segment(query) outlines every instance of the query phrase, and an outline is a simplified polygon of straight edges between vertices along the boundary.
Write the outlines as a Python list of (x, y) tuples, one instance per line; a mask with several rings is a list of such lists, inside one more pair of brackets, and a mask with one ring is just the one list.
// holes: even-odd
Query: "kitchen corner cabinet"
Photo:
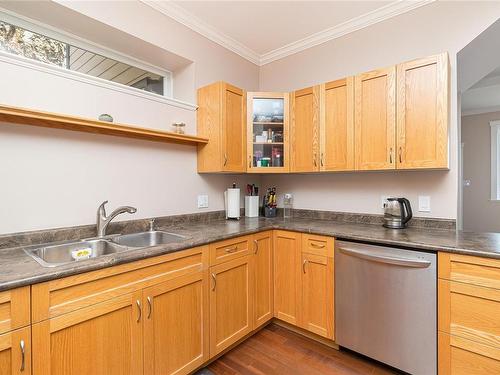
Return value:
[(253, 321), (253, 309), (254, 305), (253, 298), (254, 282), (252, 270), (252, 256), (241, 256), (241, 257), (210, 267), (211, 286), (210, 287), (210, 356), (213, 357), (252, 331)]
[(0, 335), (0, 374), (5, 375), (12, 375), (31, 374), (31, 327), (27, 327), (6, 333)]
[(334, 243), (334, 239), (330, 237), (316, 236), (306, 234), (302, 234), (302, 263), (301, 290), (300, 321), (300, 326), (305, 329), (316, 334), (332, 340), (334, 339), (334, 265), (333, 261)]
[(319, 102), (320, 86), (318, 85), (293, 92), (290, 99), (291, 115), (290, 129), (291, 141), (290, 147), (291, 165), (290, 172), (312, 172), (319, 171), (319, 133), (320, 111)]
[(444, 168), (448, 168), (448, 140), (449, 66), (447, 53), (441, 54), (404, 63), (397, 65), (397, 169)]
[(248, 92), (247, 97), (247, 172), (252, 173), (279, 173), (288, 172), (290, 162), (289, 147), (289, 93), (261, 92)]
[(197, 95), (198, 106), (197, 121), (197, 136), (208, 138), (208, 144), (198, 146), (198, 172), (202, 173), (209, 172), (246, 172), (246, 95), (243, 90), (224, 82), (218, 82), (199, 89)]
[(354, 77), (347, 78), (325, 83), (320, 85), (320, 171), (347, 171), (354, 170)]
[(274, 260), (273, 264), (274, 270), (274, 316), (277, 318), (293, 325), (299, 325), (299, 310), (301, 295), (300, 287), (301, 271), (301, 234), (299, 233), (278, 230), (274, 232)]
[(253, 235), (254, 249), (254, 265), (255, 285), (254, 296), (255, 294), (254, 321), (254, 329), (263, 325), (273, 318), (274, 313), (273, 308), (273, 248), (273, 238), (272, 231), (268, 231)]
[(355, 76), (355, 162), (356, 170), (382, 170), (395, 168), (396, 130), (396, 69), (395, 66), (376, 70)]

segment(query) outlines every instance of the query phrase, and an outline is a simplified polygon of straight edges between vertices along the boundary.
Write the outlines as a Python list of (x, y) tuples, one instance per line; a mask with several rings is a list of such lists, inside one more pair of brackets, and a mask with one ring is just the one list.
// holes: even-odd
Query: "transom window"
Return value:
[(91, 76), (161, 95), (166, 95), (165, 84), (166, 80), (164, 76), (143, 69), (88, 50), (27, 29), (0, 19), (0, 51), (22, 56), (34, 60)]

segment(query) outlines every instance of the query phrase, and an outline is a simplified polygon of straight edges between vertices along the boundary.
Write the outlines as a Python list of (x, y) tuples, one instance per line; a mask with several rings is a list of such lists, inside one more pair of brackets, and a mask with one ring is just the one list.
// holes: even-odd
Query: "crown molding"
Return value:
[(216, 29), (186, 10), (180, 6), (170, 1), (140, 0), (143, 3), (180, 23), (216, 43), (255, 64), (260, 66), (260, 58), (259, 54), (239, 42)]
[(260, 65), (264, 65), (321, 44), (367, 27), (434, 2), (435, 0), (420, 0), (412, 1), (398, 0), (368, 13), (362, 15), (340, 24), (311, 35), (302, 39), (261, 55), (260, 60)]
[(496, 106), (494, 106), (478, 108), (465, 110), (461, 112), (461, 117), (470, 116), (488, 113), (499, 112), (500, 112), (500, 105)]
[(324, 30), (261, 55), (206, 23), (180, 6), (170, 1), (144, 0), (139, 0), (143, 3), (184, 25), (196, 32), (253, 63), (259, 66), (267, 64), (332, 40), (364, 28), (410, 11), (437, 1), (438, 0), (397, 0), (373, 11), (367, 13), (335, 26)]

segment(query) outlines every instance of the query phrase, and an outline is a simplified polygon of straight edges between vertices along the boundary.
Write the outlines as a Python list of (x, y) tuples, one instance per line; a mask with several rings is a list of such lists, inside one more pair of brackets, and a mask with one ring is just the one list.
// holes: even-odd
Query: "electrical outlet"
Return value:
[(207, 208), (209, 207), (208, 200), (208, 195), (199, 195), (198, 194), (197, 201), (198, 208)]
[(430, 196), (419, 196), (418, 199), (418, 210), (421, 212), (429, 212), (431, 211), (431, 207)]

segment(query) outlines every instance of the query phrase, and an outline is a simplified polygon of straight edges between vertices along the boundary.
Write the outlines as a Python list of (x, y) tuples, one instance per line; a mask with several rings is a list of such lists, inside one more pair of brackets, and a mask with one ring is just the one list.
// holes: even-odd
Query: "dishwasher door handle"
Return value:
[(430, 266), (431, 262), (426, 260), (395, 257), (383, 255), (376, 255), (374, 252), (368, 251), (359, 250), (347, 247), (340, 247), (339, 250), (343, 253), (355, 257), (376, 262), (396, 265), (408, 267), (421, 268), (426, 268)]

